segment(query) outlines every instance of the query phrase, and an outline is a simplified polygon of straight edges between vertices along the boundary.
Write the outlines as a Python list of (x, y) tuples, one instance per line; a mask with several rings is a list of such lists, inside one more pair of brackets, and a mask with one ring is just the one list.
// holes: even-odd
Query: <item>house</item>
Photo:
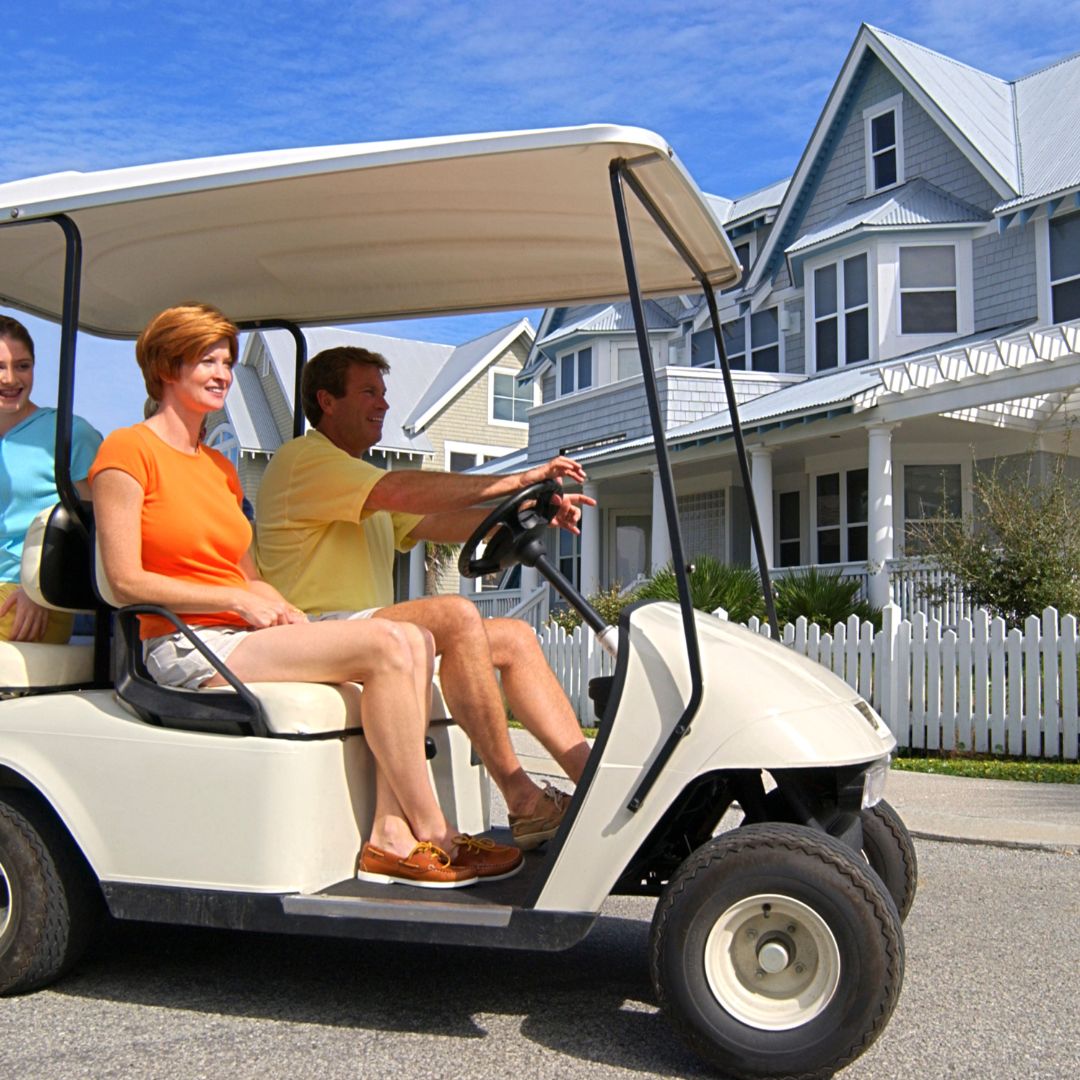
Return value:
[[(304, 330), (309, 357), (332, 346), (358, 346), (384, 355), (392, 367), (386, 377), (389, 408), (380, 442), (367, 456), (381, 468), (462, 471), (524, 449), (527, 442), (527, 413), (534, 403), (535, 389), (517, 381), (535, 336), (528, 319), (521, 319), (458, 346), (410, 340), (334, 328)], [(247, 336), (225, 408), (209, 417), (207, 443), (225, 453), (236, 465), (248, 499), (254, 504), (260, 478), (275, 450), (292, 436), (294, 391), (295, 347), (288, 332), (269, 330)], [(443, 570), (437, 582), (430, 580), (422, 543), (400, 564), (396, 593), (401, 600), (434, 591), (455, 591), (459, 585), (455, 570)]]
[[(827, 564), (860, 578), (868, 598), (881, 605), (920, 573), (910, 532), (913, 523), (969, 511), (972, 469), (1034, 452), (1043, 465), (1061, 455), (1080, 476), (1080, 441), (1067, 438), (1080, 401), (1080, 53), (1010, 83), (884, 31), (861, 26), (792, 178), (739, 199), (709, 197), (745, 269), (740, 284), (717, 295), (724, 347), (730, 360), (768, 561), (778, 574), (806, 564)], [(570, 452), (584, 463), (598, 508), (586, 513), (580, 537), (552, 537), (553, 555), (584, 592), (649, 573), (670, 558), (629, 304), (546, 310), (523, 376), (541, 386), (541, 403), (530, 412), (528, 462)], [(677, 493), (685, 554), (752, 562), (748, 515), (708, 310), (701, 295), (646, 301), (646, 321)]]

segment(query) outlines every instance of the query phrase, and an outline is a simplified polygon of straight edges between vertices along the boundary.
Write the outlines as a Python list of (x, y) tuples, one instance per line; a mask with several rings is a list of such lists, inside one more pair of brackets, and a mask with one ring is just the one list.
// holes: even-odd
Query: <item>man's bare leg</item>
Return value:
[(543, 791), (528, 777), (514, 751), (509, 736), (504, 705), (496, 678), (484, 620), (474, 606), (463, 597), (450, 595), (406, 601), (379, 610), (375, 617), (414, 624), (427, 630), (434, 636), (436, 652), (441, 655), (440, 683), (451, 714), (469, 737), (505, 800), (510, 814), (530, 815), (537, 807)]
[(501, 674), (502, 688), (514, 717), (539, 741), (575, 784), (580, 780), (590, 749), (582, 734), (575, 712), (544, 656), (535, 632), (521, 619), (483, 619), (493, 663)]

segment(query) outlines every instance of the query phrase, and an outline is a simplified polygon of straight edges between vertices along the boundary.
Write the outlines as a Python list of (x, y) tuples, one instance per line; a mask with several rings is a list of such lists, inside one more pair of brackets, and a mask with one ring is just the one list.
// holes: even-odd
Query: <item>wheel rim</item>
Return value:
[(739, 901), (720, 914), (706, 940), (704, 958), (707, 983), (720, 1006), (741, 1022), (758, 1029), (774, 1031), (789, 1030), (807, 1023), (828, 1007), (840, 980), (841, 960), (835, 938), (825, 920), (810, 907), (794, 898), (778, 894), (760, 894)]
[(2, 863), (0, 863), (0, 942), (3, 941), (12, 917), (12, 893), (9, 879)]

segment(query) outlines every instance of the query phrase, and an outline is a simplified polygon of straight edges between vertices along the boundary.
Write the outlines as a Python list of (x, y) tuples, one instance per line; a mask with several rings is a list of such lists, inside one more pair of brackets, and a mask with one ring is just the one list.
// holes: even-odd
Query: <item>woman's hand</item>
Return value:
[(256, 629), (307, 622), (307, 616), (301, 611), (278, 595), (269, 595), (264, 591), (259, 591), (250, 588), (239, 590), (229, 608), (244, 619), (249, 625)]
[(33, 602), (20, 587), (5, 599), (0, 608), (0, 618), (7, 615), (14, 606), (15, 611), (10, 639), (12, 641), (38, 642), (43, 638), (48, 625), (49, 611)]

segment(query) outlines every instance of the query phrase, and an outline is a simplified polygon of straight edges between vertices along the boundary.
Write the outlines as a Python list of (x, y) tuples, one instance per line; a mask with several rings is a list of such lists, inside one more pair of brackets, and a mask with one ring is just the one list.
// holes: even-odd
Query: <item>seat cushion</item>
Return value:
[(83, 684), (93, 681), (93, 644), (52, 645), (18, 642), (0, 642), (0, 689), (28, 689), (54, 686), (59, 687)]
[[(331, 684), (291, 682), (248, 683), (248, 689), (260, 700), (270, 730), (276, 734), (296, 734), (307, 735), (333, 733), (362, 726), (361, 709), (362, 686), (355, 683)], [(448, 712), (436, 677), (433, 686), (432, 722), (448, 720)], [(213, 688), (200, 693), (234, 693), (231, 689)]]

